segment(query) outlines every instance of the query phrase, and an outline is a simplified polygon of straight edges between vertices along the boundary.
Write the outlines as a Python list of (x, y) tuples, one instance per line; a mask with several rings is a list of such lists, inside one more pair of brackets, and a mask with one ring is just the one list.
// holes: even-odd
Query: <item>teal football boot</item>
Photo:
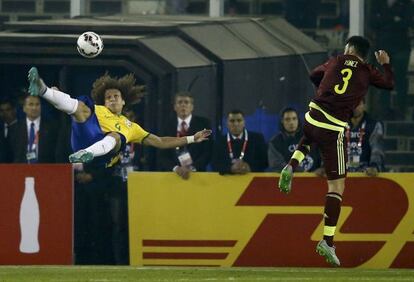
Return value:
[(28, 73), (28, 77), (29, 85), (28, 91), (31, 96), (41, 96), (46, 92), (47, 88), (47, 87), (43, 81), (40, 77), (38, 73), (38, 71), (36, 67), (32, 67), (29, 71)]
[(74, 153), (69, 156), (69, 161), (72, 163), (87, 163), (91, 162), (94, 158), (94, 157), (92, 153), (85, 150), (81, 150)]

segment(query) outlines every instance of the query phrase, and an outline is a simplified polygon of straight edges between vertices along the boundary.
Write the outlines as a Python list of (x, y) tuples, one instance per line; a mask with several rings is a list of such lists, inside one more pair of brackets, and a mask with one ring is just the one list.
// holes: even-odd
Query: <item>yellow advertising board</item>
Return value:
[[(173, 173), (136, 172), (130, 174), (128, 182), (130, 253), (130, 261), (132, 265), (147, 266), (162, 265), (177, 266), (288, 266), (307, 266), (311, 267), (326, 266), (324, 259), (315, 253), (316, 243), (322, 238), (323, 220), (322, 216), (327, 188), (326, 180), (310, 174), (295, 174), (292, 193), (286, 195), (279, 192), (277, 188), (278, 175), (269, 173), (250, 174), (243, 176), (228, 175), (224, 176), (214, 173), (193, 173), (188, 181), (183, 180)], [(346, 181), (346, 188), (340, 217), (335, 238), (338, 255), (343, 266), (369, 268), (414, 267), (414, 174), (402, 174), (386, 173), (374, 178), (358, 174), (350, 174)]]

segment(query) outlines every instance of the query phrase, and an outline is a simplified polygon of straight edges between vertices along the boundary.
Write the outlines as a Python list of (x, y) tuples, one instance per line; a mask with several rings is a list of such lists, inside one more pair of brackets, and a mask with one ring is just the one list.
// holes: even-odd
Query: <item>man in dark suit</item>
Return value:
[(10, 163), (13, 159), (12, 152), (10, 148), (10, 140), (11, 132), (13, 129), (13, 125), (17, 123), (17, 118), (16, 109), (15, 105), (12, 100), (7, 98), (3, 98), (0, 102), (0, 163)]
[(214, 146), (213, 163), (213, 168), (221, 174), (246, 174), (250, 172), (262, 172), (268, 167), (267, 152), (267, 148), (263, 134), (249, 131), (245, 128), (245, 123), (243, 111), (238, 110), (233, 110), (227, 114), (227, 121), (228, 133), (223, 136), (218, 136)]
[(32, 96), (28, 96), (24, 99), (23, 110), (26, 115), (26, 118), (21, 120), (16, 123), (11, 136), (10, 136), (13, 141), (11, 144), (13, 152), (13, 163), (55, 163), (57, 135), (57, 127), (55, 123), (41, 119), (41, 105), (39, 97)]
[[(158, 169), (162, 171), (174, 171), (181, 177), (184, 179), (188, 179), (191, 171), (205, 171), (210, 160), (212, 149), (212, 143), (210, 140), (202, 143), (194, 143), (180, 148), (158, 151)], [(211, 122), (206, 118), (198, 116), (192, 114), (194, 107), (193, 98), (189, 92), (178, 92), (175, 97), (174, 102), (174, 110), (176, 113), (176, 118), (168, 121), (163, 129), (163, 134), (170, 136), (189, 136), (200, 130), (207, 129), (211, 129)]]

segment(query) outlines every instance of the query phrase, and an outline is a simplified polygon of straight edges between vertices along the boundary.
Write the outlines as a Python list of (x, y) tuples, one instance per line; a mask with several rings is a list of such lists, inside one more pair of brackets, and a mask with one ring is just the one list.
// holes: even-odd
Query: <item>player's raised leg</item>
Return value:
[(36, 96), (40, 96), (52, 104), (56, 108), (72, 116), (76, 122), (83, 122), (88, 119), (91, 113), (90, 109), (86, 106), (83, 102), (73, 98), (69, 95), (61, 91), (56, 88), (49, 88), (44, 82), (41, 78), (36, 67), (32, 67), (28, 73), (29, 87), (28, 92), (29, 90), (30, 95)]
[(278, 186), (281, 192), (285, 193), (289, 193), (291, 190), (292, 181), (293, 177), (293, 173), (297, 167), (303, 160), (310, 150), (310, 146), (307, 141), (306, 137), (302, 137), (301, 141), (299, 143), (298, 147), (293, 154), (288, 164), (281, 170)]

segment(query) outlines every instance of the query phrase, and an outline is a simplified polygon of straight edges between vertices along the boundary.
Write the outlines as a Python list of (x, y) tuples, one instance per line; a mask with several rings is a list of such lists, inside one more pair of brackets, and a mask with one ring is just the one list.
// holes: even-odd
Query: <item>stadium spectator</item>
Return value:
[(56, 157), (57, 129), (57, 124), (51, 121), (41, 118), (41, 105), (39, 97), (30, 96), (26, 96), (23, 105), (23, 111), (26, 115), (25, 119), (20, 120), (11, 127), (10, 135), (11, 145), (14, 163), (56, 163)]
[(328, 182), (328, 191), (326, 198), (324, 216), (325, 223), (323, 235), (323, 239), (318, 243), (316, 249), (318, 253), (326, 258), (332, 265), (339, 266), (340, 262), (335, 253), (335, 249), (333, 245), (333, 238), (341, 207), (342, 195), (345, 188), (346, 166), (346, 141), (344, 137), (345, 130), (354, 110), (367, 93), (370, 84), (380, 88), (392, 89), (394, 85), (393, 75), (388, 54), (382, 50), (375, 52), (378, 63), (383, 66), (384, 74), (374, 67), (365, 62), (371, 44), (364, 37), (354, 36), (347, 40), (344, 54), (330, 59), (325, 63), (315, 68), (310, 75), (311, 81), (318, 87), (316, 95), (309, 104), (311, 110), (305, 114), (304, 135), (287, 166), (282, 170), (279, 180), (279, 187), (281, 191), (286, 193), (290, 192), (293, 173), (309, 151), (309, 144), (316, 143), (321, 151)]
[[(191, 144), (173, 149), (163, 150), (158, 150), (158, 169), (162, 171), (173, 171), (184, 179), (189, 179), (191, 171), (205, 171), (210, 160), (212, 152), (212, 141), (206, 141), (206, 142), (195, 144)], [(162, 135), (172, 136), (175, 135), (179, 137), (184, 136), (192, 135), (201, 130), (211, 128), (211, 123), (207, 118), (201, 117), (193, 114), (194, 104), (193, 98), (189, 92), (179, 92), (175, 95), (174, 104), (175, 118), (170, 119), (165, 125), (162, 131)]]
[[(298, 114), (298, 112), (293, 108), (288, 107), (282, 110), (281, 116), (280, 133), (274, 136), (269, 142), (268, 151), (269, 169), (272, 171), (279, 171), (285, 167), (293, 153), (297, 147), (303, 134), (302, 126), (301, 126)], [(296, 171), (300, 171), (304, 172), (313, 171), (320, 168), (321, 162), (319, 152), (316, 148), (312, 148), (310, 152), (301, 163), (298, 167)]]
[(396, 96), (392, 104), (390, 101), (390, 96), (386, 93), (380, 93), (374, 104), (380, 107), (381, 116), (388, 114), (390, 106), (394, 109), (391, 113), (393, 118), (406, 118), (408, 103), (408, 76), (407, 78), (409, 60), (411, 51), (411, 45), (409, 33), (409, 29), (413, 27), (414, 23), (414, 5), (413, 1), (407, 0), (378, 0), (372, 6), (371, 25), (375, 41), (375, 45), (378, 49), (382, 49), (386, 50), (392, 58), (393, 69), (395, 74), (395, 86)]
[(1, 142), (0, 151), (0, 163), (9, 163), (13, 161), (13, 157), (11, 148), (10, 143), (10, 136), (12, 135), (11, 131), (16, 127), (14, 126), (17, 122), (17, 118), (16, 109), (15, 105), (11, 99), (5, 98), (0, 101), (0, 144)]
[(347, 144), (348, 162), (348, 172), (364, 172), (369, 176), (376, 176), (379, 172), (384, 171), (384, 161), (383, 140), (383, 132), (384, 132), (382, 123), (371, 118), (365, 110), (365, 101), (364, 98), (354, 110), (350, 122), (345, 134)]
[(85, 163), (93, 161), (109, 168), (119, 161), (119, 152), (130, 142), (153, 146), (159, 148), (173, 148), (196, 142), (206, 141), (212, 130), (202, 130), (191, 136), (183, 137), (159, 137), (144, 130), (139, 125), (128, 120), (122, 113), (123, 107), (139, 102), (143, 95), (143, 87), (136, 85), (134, 76), (130, 74), (118, 79), (105, 74), (94, 82), (92, 92), (93, 101), (89, 96), (83, 96), (78, 99), (71, 98), (68, 94), (52, 88), (48, 88), (40, 77), (36, 68), (32, 67), (28, 73), (30, 95), (41, 96), (58, 109), (72, 116), (72, 148), (76, 152), (69, 156), (70, 163)]
[(221, 174), (246, 174), (250, 172), (262, 172), (268, 167), (267, 154), (267, 147), (264, 140), (264, 136), (260, 133), (249, 131), (245, 128), (245, 121), (243, 112), (237, 109), (229, 112), (227, 116), (227, 120), (228, 134), (218, 136), (214, 146), (213, 161), (212, 160), (213, 169)]

